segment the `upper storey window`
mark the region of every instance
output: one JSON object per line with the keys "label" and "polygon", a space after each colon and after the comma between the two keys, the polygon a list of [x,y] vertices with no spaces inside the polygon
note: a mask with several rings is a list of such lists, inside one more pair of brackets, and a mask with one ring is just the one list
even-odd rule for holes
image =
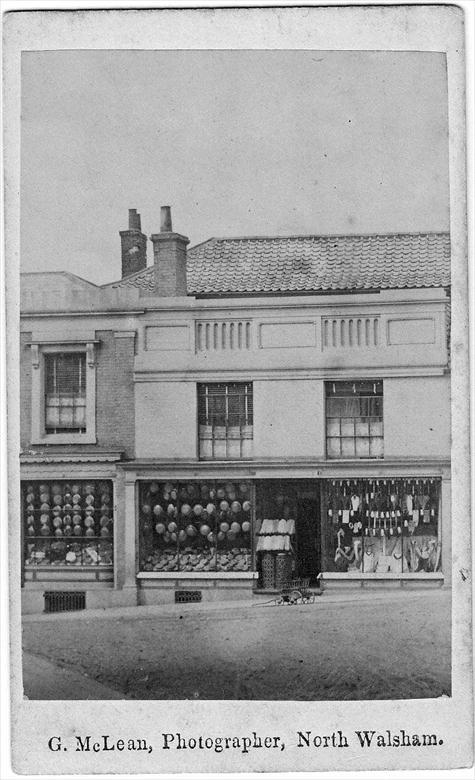
{"label": "upper storey window", "polygon": [[47,434],[76,433],[86,433],[86,353],[77,353],[62,353],[45,355],[45,430]]}
{"label": "upper storey window", "polygon": [[383,381],[370,381],[326,382],[326,441],[328,458],[382,458],[384,453],[383,448]]}
{"label": "upper storey window", "polygon": [[32,363],[31,395],[32,444],[55,444],[96,443],[96,382],[95,341],[87,342],[71,342],[56,343],[48,342],[34,342],[30,343]]}
{"label": "upper storey window", "polygon": [[253,392],[252,383],[207,383],[198,385],[199,455],[201,459],[239,459],[252,457],[253,423]]}

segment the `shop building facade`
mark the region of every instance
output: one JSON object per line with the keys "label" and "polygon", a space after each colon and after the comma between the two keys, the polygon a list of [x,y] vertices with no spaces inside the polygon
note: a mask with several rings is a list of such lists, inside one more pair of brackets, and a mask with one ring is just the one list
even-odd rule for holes
{"label": "shop building facade", "polygon": [[449,585],[451,550],[449,313],[450,243],[448,233],[212,239],[187,250],[188,238],[173,231],[169,208],[162,208],[160,232],[152,235],[153,263],[147,266],[147,243],[137,212],[129,211],[129,228],[121,232],[123,278],[101,288],[67,272],[22,275],[21,324],[21,523],[23,539],[22,592],[25,612],[43,611],[47,599],[77,597],[85,607],[165,603],[183,599],[248,598],[255,591],[273,590],[283,576],[304,578],[326,587]]}

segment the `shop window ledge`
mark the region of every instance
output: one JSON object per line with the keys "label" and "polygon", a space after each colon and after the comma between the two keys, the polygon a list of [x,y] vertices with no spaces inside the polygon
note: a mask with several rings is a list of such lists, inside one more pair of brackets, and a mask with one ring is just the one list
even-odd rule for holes
{"label": "shop window ledge", "polygon": [[322,580],[412,580],[418,580],[422,581],[429,580],[444,580],[444,574],[441,572],[406,572],[402,573],[392,572],[369,572],[365,573],[357,572],[324,572],[320,575]]}
{"label": "shop window ledge", "polygon": [[258,572],[254,571],[232,572],[175,572],[171,571],[167,572],[147,571],[137,573],[137,579],[187,580],[229,580],[246,579],[253,580],[258,578]]}

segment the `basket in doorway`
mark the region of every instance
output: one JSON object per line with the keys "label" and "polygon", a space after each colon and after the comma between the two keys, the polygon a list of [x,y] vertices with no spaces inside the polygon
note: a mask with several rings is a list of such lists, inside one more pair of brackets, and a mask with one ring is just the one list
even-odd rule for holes
{"label": "basket in doorway", "polygon": [[271,552],[262,552],[262,587],[265,589],[273,589],[275,586],[275,554]]}
{"label": "basket in doorway", "polygon": [[275,572],[275,587],[278,589],[282,589],[284,583],[292,578],[292,556],[287,553],[283,552],[276,555]]}

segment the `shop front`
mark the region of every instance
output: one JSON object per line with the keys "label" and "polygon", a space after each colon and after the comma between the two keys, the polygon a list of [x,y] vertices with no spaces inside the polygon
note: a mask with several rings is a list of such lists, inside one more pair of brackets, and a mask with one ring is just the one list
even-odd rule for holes
{"label": "shop front", "polygon": [[139,603],[170,601],[175,590],[175,600],[196,600],[249,597],[251,593],[275,593],[290,579],[305,579],[315,588],[374,583],[402,584],[411,581],[443,583],[442,558],[441,477],[252,479],[176,481],[170,480],[137,480],[139,528]]}
{"label": "shop front", "polygon": [[177,479],[159,469],[136,470],[134,463],[88,466],[71,464],[66,471],[53,467],[32,469],[22,483],[23,583],[30,611],[42,611],[51,592],[85,593],[85,607],[249,598],[254,594],[276,593],[288,579],[307,579],[312,589],[371,584],[444,583],[443,560],[450,543],[448,512],[450,501],[450,475],[354,477],[331,476],[280,478],[235,472],[220,479],[213,468],[199,476],[184,473]]}

